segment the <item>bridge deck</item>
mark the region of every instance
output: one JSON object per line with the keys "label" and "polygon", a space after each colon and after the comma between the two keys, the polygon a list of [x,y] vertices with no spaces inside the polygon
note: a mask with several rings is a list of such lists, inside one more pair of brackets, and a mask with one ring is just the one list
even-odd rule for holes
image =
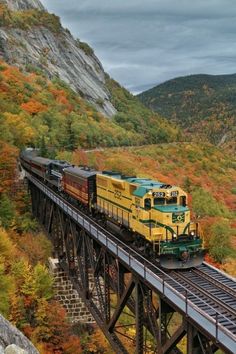
{"label": "bridge deck", "polygon": [[[32,176],[27,173],[27,178],[35,185],[77,223],[81,226],[95,239],[112,253],[130,269],[134,273],[141,277],[149,286],[163,296],[165,296],[177,311],[186,315],[196,327],[200,328],[204,332],[210,337],[221,344],[228,352],[236,353],[236,317],[229,314],[224,311],[224,306],[216,306],[211,298],[207,299],[206,292],[203,298],[198,292],[194,291],[194,287],[191,289],[178,279],[176,280],[165,272],[114,237],[111,233],[104,229],[93,220],[84,215],[70,204]],[[207,273],[214,273],[214,282],[223,283],[227,285],[231,284],[233,292],[235,289],[235,283],[234,279],[221,272],[216,269],[204,264],[205,269],[207,269]],[[236,296],[233,297],[236,305]]]}

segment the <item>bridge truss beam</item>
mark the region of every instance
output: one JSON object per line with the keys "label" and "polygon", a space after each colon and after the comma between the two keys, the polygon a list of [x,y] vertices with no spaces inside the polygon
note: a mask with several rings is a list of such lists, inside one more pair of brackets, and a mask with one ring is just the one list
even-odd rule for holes
{"label": "bridge truss beam", "polygon": [[58,258],[60,266],[66,272],[99,326],[102,330],[116,353],[130,353],[131,349],[139,354],[148,353],[156,353],[160,354],[171,353],[183,353],[178,345],[185,336],[188,354],[213,353],[219,348],[205,333],[201,333],[198,327],[189,317],[178,311],[172,302],[151,286],[147,281],[124,262],[107,247],[92,235],[87,229],[77,222],[35,184],[29,181],[29,189],[31,194],[33,215],[40,221],[52,242],[54,249],[54,256]]}

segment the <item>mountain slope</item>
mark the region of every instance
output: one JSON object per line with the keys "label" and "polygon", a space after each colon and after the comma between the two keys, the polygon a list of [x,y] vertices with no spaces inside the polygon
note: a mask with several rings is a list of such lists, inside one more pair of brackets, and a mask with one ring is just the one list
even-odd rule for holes
{"label": "mountain slope", "polygon": [[45,11],[39,0],[2,0],[0,6],[0,56],[10,64],[19,66],[25,70],[30,70],[41,69],[50,79],[54,76],[58,76],[89,101],[95,105],[98,110],[108,116],[111,116],[117,112],[110,101],[110,94],[105,85],[105,74],[101,64],[91,48],[88,45],[73,38],[69,31],[63,28],[58,17]]}
{"label": "mountain slope", "polygon": [[166,82],[138,95],[138,97],[146,106],[179,124],[190,133],[194,133],[203,138],[215,144],[221,144],[230,141],[234,141],[236,136],[236,74],[231,75],[220,75],[216,76],[210,75],[193,75],[174,79]]}
{"label": "mountain slope", "polygon": [[[39,0],[28,0],[24,3],[20,0],[2,0],[3,2],[0,6],[0,55],[8,64],[18,66],[21,71],[36,74],[42,77],[46,77],[53,81],[60,79],[60,89],[63,89],[63,82],[67,83],[73,91],[78,92],[76,101],[84,101],[81,110],[77,104],[72,103],[69,113],[73,113],[73,129],[77,123],[83,130],[84,138],[81,138],[81,132],[74,128],[75,138],[73,144],[69,144],[70,148],[79,146],[88,147],[102,145],[132,145],[173,141],[179,136],[178,128],[145,107],[139,100],[113,80],[109,78],[93,51],[87,44],[74,39],[68,31],[62,28],[59,18],[42,9]],[[95,111],[99,111],[106,116],[113,117],[107,126],[103,118],[96,118],[91,124],[89,114],[84,114],[85,100],[92,104],[90,108],[91,116],[96,116]],[[44,104],[45,99],[38,98],[38,93],[35,100]],[[26,103],[30,98],[23,92],[23,99]],[[65,94],[67,98],[73,96],[70,92]],[[87,104],[86,110],[90,111]],[[54,115],[55,121],[58,116]],[[82,127],[80,124],[83,119]],[[62,147],[62,141],[59,145]]]}
{"label": "mountain slope", "polygon": [[79,147],[89,147],[118,145],[130,145],[134,142],[144,143],[144,136],[138,134],[133,131],[127,131],[112,120],[105,117],[86,101],[73,91],[63,82],[58,79],[51,81],[47,80],[44,76],[34,73],[26,74],[22,73],[18,68],[10,66],[5,63],[0,61],[0,104],[1,108],[0,117],[0,130],[2,134],[0,139],[22,149],[25,145],[49,148],[50,152],[63,149],[73,150]]}

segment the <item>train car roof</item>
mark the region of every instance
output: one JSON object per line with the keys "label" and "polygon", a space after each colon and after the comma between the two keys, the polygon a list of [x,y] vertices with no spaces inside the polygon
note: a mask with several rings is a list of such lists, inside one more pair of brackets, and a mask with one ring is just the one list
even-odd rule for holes
{"label": "train car roof", "polygon": [[76,166],[72,166],[64,169],[64,173],[67,173],[75,176],[79,176],[84,178],[88,178],[97,174],[98,173],[99,173],[98,171],[89,169],[81,168],[80,168]]}
{"label": "train car roof", "polygon": [[66,167],[72,166],[69,162],[62,160],[51,160],[51,163],[55,165],[64,166],[68,166]]}
{"label": "train car roof", "polygon": [[179,188],[176,186],[168,184],[158,181],[153,180],[149,178],[141,178],[129,176],[125,176],[119,173],[119,172],[108,171],[104,171],[103,170],[102,175],[107,176],[113,179],[122,180],[127,182],[133,184],[137,185],[136,191],[135,189],[132,194],[135,196],[139,197],[143,197],[145,194],[154,189],[166,189]]}
{"label": "train car roof", "polygon": [[44,165],[50,165],[52,161],[53,160],[47,159],[49,158],[37,157],[32,157],[32,159],[30,159],[34,162]]}

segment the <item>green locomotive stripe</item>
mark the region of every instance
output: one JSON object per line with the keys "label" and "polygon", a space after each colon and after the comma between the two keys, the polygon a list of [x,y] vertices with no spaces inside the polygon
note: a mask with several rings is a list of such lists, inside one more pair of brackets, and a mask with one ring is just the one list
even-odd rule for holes
{"label": "green locomotive stripe", "polygon": [[138,220],[142,223],[156,223],[156,221],[151,219],[140,219]]}
{"label": "green locomotive stripe", "polygon": [[131,213],[132,211],[132,210],[125,207],[112,201],[112,203],[110,200],[99,195],[98,194],[98,198],[100,198],[108,202],[112,205],[112,204],[115,205],[121,209],[123,209]]}
{"label": "green locomotive stripe", "polygon": [[[125,196],[121,194],[121,197],[132,201],[132,199]],[[106,190],[109,192],[113,194],[114,194],[115,191],[113,190],[114,191],[110,190]]]}
{"label": "green locomotive stripe", "polygon": [[[97,188],[99,188],[105,191],[107,191],[114,194],[114,191],[109,190],[100,186],[97,186]],[[127,197],[123,195],[121,195],[121,197],[126,199],[132,201],[132,198]]]}
{"label": "green locomotive stripe", "polygon": [[132,198],[127,197],[122,195],[122,197],[128,200],[131,200],[132,202]]}
{"label": "green locomotive stripe", "polygon": [[190,225],[190,222],[189,222],[184,229],[183,234],[187,233],[186,232],[186,231]]}
{"label": "green locomotive stripe", "polygon": [[153,223],[158,225],[168,230],[172,233],[174,233],[174,231],[171,227],[156,221],[151,219],[150,220],[146,219],[145,221],[145,219],[143,220],[139,219],[140,222],[143,223]]}
{"label": "green locomotive stripe", "polygon": [[107,191],[107,189],[98,185],[97,184],[97,188],[99,188],[105,191]]}

